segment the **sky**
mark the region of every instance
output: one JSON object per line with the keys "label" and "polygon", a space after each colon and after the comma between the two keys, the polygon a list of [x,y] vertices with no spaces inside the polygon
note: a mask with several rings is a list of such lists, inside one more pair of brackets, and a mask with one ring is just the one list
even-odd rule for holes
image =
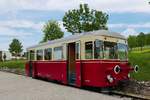
{"label": "sky", "polygon": [[79,4],[84,3],[88,4],[91,9],[94,9],[102,11],[108,14],[109,16],[108,24],[107,25],[110,31],[118,32],[127,37],[127,36],[132,35],[136,35],[140,32],[144,32],[146,33],[150,32],[150,3],[149,5],[150,0],[0,0],[0,50],[8,50],[10,44],[13,38],[15,38],[19,39],[22,43],[24,51],[28,47],[37,44],[41,41],[44,34],[43,34],[42,30],[43,26],[47,21],[52,19],[58,21],[61,28],[65,33],[65,36],[68,36],[68,33],[63,26],[62,19],[64,15],[68,10],[73,9],[79,8]]}

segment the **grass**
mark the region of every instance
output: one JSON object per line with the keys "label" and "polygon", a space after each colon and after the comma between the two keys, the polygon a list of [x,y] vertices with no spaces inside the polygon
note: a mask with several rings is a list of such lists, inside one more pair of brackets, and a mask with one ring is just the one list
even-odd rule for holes
{"label": "grass", "polygon": [[150,48],[144,48],[143,51],[137,50],[135,50],[131,52],[129,52],[129,62],[133,65],[137,65],[135,64],[139,65],[139,72],[137,73],[132,73],[131,77],[132,75],[132,79],[133,78],[140,81],[150,81]]}
{"label": "grass", "polygon": [[5,67],[9,68],[10,69],[19,69],[24,70],[25,65],[26,61],[27,60],[12,60],[10,61],[0,62],[0,68]]}
{"label": "grass", "polygon": [[150,53],[150,47],[148,46],[145,47],[144,46],[141,52],[141,48],[137,47],[133,49],[132,53]]}

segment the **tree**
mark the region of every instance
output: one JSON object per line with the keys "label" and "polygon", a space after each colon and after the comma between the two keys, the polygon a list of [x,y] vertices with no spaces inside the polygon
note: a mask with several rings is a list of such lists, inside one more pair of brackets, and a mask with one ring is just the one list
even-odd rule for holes
{"label": "tree", "polygon": [[9,46],[9,50],[12,55],[16,57],[20,55],[20,53],[24,50],[22,49],[23,47],[21,43],[18,39],[13,39],[10,45]]}
{"label": "tree", "polygon": [[128,45],[131,50],[133,50],[131,49],[137,46],[137,41],[136,36],[131,36],[131,34],[128,38]]}
{"label": "tree", "polygon": [[59,39],[57,38],[62,38],[64,34],[64,32],[62,32],[60,27],[59,26],[58,22],[54,20],[49,20],[44,26],[43,28],[44,36],[42,41],[40,42],[46,42],[50,40]]}
{"label": "tree", "polygon": [[102,11],[93,10],[93,8],[91,11],[87,4],[80,4],[80,8],[78,9],[68,10],[70,11],[66,12],[63,18],[63,24],[66,30],[67,28],[67,31],[73,33],[71,34],[85,32],[96,30],[103,29],[108,29],[106,25],[107,24],[108,16],[107,14],[102,12]]}
{"label": "tree", "polygon": [[145,44],[145,35],[142,31],[137,37],[138,46],[141,47],[141,52],[142,50],[142,49]]}

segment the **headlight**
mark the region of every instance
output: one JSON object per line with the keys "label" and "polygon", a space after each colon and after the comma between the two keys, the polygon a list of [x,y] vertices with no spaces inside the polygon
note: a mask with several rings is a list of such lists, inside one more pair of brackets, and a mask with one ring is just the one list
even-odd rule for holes
{"label": "headlight", "polygon": [[138,72],[139,68],[139,66],[137,65],[135,65],[134,70],[136,73]]}
{"label": "headlight", "polygon": [[117,74],[119,73],[121,68],[119,67],[121,66],[117,65],[114,67],[114,71],[116,75]]}
{"label": "headlight", "polygon": [[128,74],[128,78],[130,78],[131,77],[129,72]]}
{"label": "headlight", "polygon": [[107,75],[107,78],[110,83],[112,83],[114,80],[112,76],[111,75]]}

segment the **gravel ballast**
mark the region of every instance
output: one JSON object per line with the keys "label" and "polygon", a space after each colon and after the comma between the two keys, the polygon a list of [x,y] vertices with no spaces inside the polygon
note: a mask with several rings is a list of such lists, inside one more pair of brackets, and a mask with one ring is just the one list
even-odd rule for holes
{"label": "gravel ballast", "polygon": [[115,97],[98,93],[88,91],[66,86],[53,83],[40,80],[33,79],[28,77],[14,74],[10,73],[0,72],[0,100],[119,100],[124,98]]}

